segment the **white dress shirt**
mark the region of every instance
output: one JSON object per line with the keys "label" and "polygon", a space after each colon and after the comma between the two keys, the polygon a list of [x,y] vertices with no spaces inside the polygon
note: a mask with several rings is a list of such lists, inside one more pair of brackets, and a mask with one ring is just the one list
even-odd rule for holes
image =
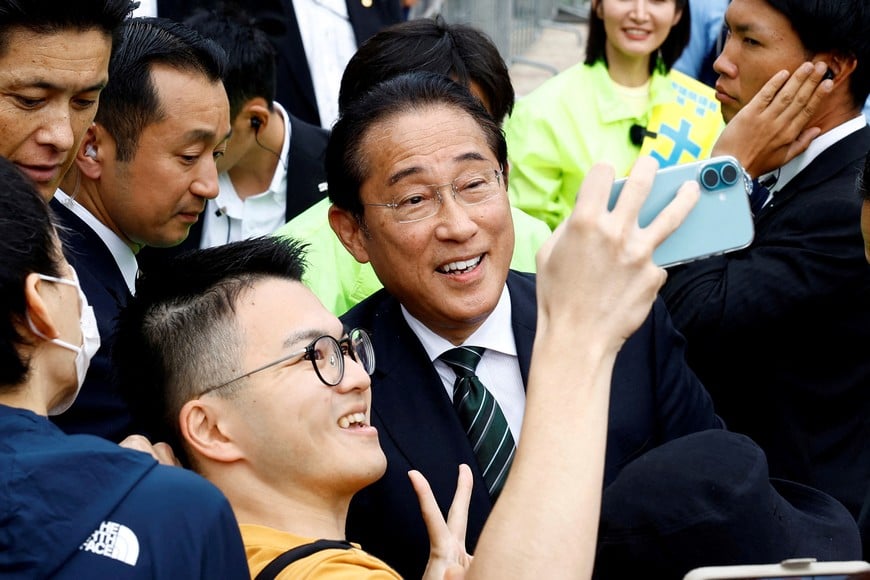
{"label": "white dress shirt", "polygon": [[292,135],[288,116],[285,109],[275,101],[274,106],[284,120],[284,140],[279,159],[269,187],[266,191],[243,199],[239,196],[228,174],[224,172],[219,175],[219,192],[216,198],[207,202],[206,208],[202,215],[203,231],[199,248],[208,248],[272,233],[286,222],[287,168],[289,161],[289,148]]}
{"label": "white dress shirt", "polygon": [[54,197],[62,204],[83,220],[100,238],[107,247],[114,258],[132,296],[135,290],[135,282],[138,271],[138,265],[135,255],[132,250],[119,236],[90,213],[86,208],[58,188]]}
{"label": "white dress shirt", "polygon": [[292,0],[306,57],[312,80],[322,127],[330,129],[338,116],[338,96],[342,74],[348,62],[357,50],[355,35],[348,14],[346,0]]}
{"label": "white dress shirt", "polygon": [[132,13],[132,17],[145,17],[149,16],[151,17],[158,16],[157,11],[157,0],[139,0],[140,4]]}
{"label": "white dress shirt", "polygon": [[[523,419],[526,397],[520,369],[511,321],[512,307],[508,290],[505,286],[495,309],[479,328],[465,341],[463,345],[484,347],[486,349],[475,372],[480,380],[493,395],[504,413],[514,439],[518,444]],[[444,362],[437,357],[456,346],[437,335],[412,316],[403,306],[402,313],[414,334],[418,337],[439,375],[449,398],[453,400],[453,387],[456,377],[455,372]]]}

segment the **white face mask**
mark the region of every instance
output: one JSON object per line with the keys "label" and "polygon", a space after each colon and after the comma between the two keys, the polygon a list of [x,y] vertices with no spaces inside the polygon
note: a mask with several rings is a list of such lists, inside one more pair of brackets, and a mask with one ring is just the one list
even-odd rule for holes
{"label": "white face mask", "polygon": [[36,328],[28,314],[27,318],[30,328],[35,334],[56,345],[72,351],[76,353],[75,366],[77,377],[77,388],[75,393],[57,405],[48,410],[48,415],[52,416],[60,414],[69,409],[75,400],[82,386],[91,360],[100,347],[100,336],[94,312],[81,288],[76,272],[73,269],[73,279],[65,279],[41,274],[37,274],[42,280],[72,286],[77,289],[81,305],[80,324],[83,342],[81,346],[77,346],[57,338],[49,339]]}

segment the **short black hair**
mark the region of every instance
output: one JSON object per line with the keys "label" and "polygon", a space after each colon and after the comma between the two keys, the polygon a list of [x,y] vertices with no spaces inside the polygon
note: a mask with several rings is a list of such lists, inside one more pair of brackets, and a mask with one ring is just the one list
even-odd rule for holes
{"label": "short black hair", "polygon": [[26,344],[25,339],[17,330],[18,325],[24,324],[27,309],[24,291],[26,277],[33,272],[59,277],[62,257],[48,205],[36,189],[34,183],[7,159],[0,157],[0,261],[0,304],[6,313],[0,322],[0,388],[19,385],[25,381],[29,370],[29,360],[20,354],[19,348]]}
{"label": "short black hair", "polygon": [[226,55],[222,48],[184,24],[169,19],[144,17],[127,19],[121,27],[119,41],[109,65],[109,82],[102,92],[95,120],[111,134],[116,143],[118,161],[130,161],[135,154],[139,137],[146,126],[162,120],[164,112],[152,80],[152,68],[156,63],[182,71],[200,73],[212,82],[222,82],[226,67]]}
{"label": "short black hair", "polygon": [[[681,12],[681,18],[671,29],[668,35],[658,51],[650,56],[649,73],[652,74],[659,66],[663,67],[662,72],[666,73],[670,71],[674,63],[679,57],[689,42],[691,30],[691,12],[688,0],[674,0],[676,9]],[[598,16],[594,5],[590,10],[589,25],[584,64],[591,65],[600,60],[606,62],[606,53],[605,49],[607,40],[603,19]],[[604,0],[598,0],[599,5]]]}
{"label": "short black hair", "polygon": [[358,99],[350,102],[333,127],[327,148],[326,158],[329,198],[335,205],[350,212],[362,223],[363,207],[360,197],[360,189],[369,172],[368,152],[363,150],[363,142],[373,126],[395,115],[436,106],[448,106],[472,117],[479,126],[499,164],[503,169],[507,163],[507,148],[503,131],[479,101],[463,86],[443,75],[426,72],[412,72],[387,79],[361,95]]}
{"label": "short black hair", "polygon": [[228,60],[224,83],[229,99],[231,119],[235,119],[244,104],[252,98],[259,97],[265,99],[270,110],[272,110],[276,92],[276,51],[267,33],[260,27],[261,19],[252,17],[238,7],[224,4],[213,10],[199,9],[183,21],[202,35],[214,41],[222,47],[227,54]]}
{"label": "short black hair", "polygon": [[858,64],[850,77],[850,89],[854,106],[861,108],[870,93],[870,4],[865,0],[815,0],[811,2],[804,0],[766,0],[774,9],[781,13],[788,19],[799,38],[805,50],[810,54],[829,52],[845,57],[854,57]]}
{"label": "short black hair", "polygon": [[183,253],[142,274],[137,280],[135,296],[130,300],[119,316],[116,339],[112,354],[118,383],[133,412],[135,429],[155,440],[166,441],[185,465],[190,465],[177,419],[181,407],[208,387],[218,383],[238,365],[241,349],[235,330],[235,308],[239,296],[259,280],[270,277],[300,281],[304,272],[304,245],[289,238],[265,236]]}
{"label": "short black hair", "polygon": [[130,0],[0,0],[0,56],[6,51],[8,40],[8,32],[12,29],[20,27],[39,33],[51,34],[70,29],[85,30],[98,29],[115,40],[117,30],[123,22],[140,3]]}
{"label": "short black hair", "polygon": [[445,75],[468,87],[472,81],[484,92],[491,114],[500,124],[513,109],[515,95],[507,66],[495,45],[487,34],[471,25],[447,22],[440,16],[433,18],[412,19],[386,27],[362,44],[346,66],[339,91],[339,110],[343,111],[350,103],[379,82],[400,74],[415,71],[426,71]]}

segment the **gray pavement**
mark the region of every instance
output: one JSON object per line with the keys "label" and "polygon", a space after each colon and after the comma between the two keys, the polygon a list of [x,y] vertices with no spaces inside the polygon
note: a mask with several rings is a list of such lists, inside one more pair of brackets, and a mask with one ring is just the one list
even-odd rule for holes
{"label": "gray pavement", "polygon": [[508,63],[511,77],[517,97],[521,98],[553,75],[555,71],[561,71],[581,61],[584,57],[587,28],[585,24],[563,23],[554,23],[543,27],[539,36],[524,53]]}

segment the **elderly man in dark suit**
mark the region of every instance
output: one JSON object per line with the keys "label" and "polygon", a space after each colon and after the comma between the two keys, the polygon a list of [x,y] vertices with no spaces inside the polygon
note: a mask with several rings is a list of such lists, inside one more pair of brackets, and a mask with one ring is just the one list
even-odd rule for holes
{"label": "elderly man in dark suit", "polygon": [[812,110],[808,123],[818,134],[803,153],[786,163],[773,163],[759,180],[766,188],[756,187],[755,240],[747,249],[671,269],[662,293],[676,324],[687,338],[689,363],[713,396],[717,410],[732,429],[750,435],[768,454],[771,476],[794,480],[826,491],[844,504],[857,517],[870,484],[870,362],[866,346],[870,340],[870,270],[864,261],[859,224],[861,200],[854,190],[863,159],[870,146],[870,131],[860,110],[870,90],[870,46],[866,38],[870,17],[865,0],[732,0],[725,16],[731,34],[714,66],[719,75],[716,86],[725,121],[731,122],[768,80],[784,69],[795,72],[809,56],[827,75],[830,93]]}
{"label": "elderly man in dark suit", "polygon": [[[497,124],[479,107],[474,114],[457,114],[448,102],[407,103],[376,91],[349,105],[343,121],[334,128],[327,154],[332,227],[358,262],[370,262],[385,288],[342,316],[345,325],[359,325],[371,331],[378,360],[372,379],[373,419],[389,463],[384,478],[355,496],[348,518],[348,535],[391,564],[405,577],[420,577],[426,562],[428,541],[406,473],[417,468],[427,477],[442,508],[450,505],[457,463],[472,464],[475,480],[467,531],[468,548],[472,551],[503,483],[523,419],[530,355],[536,327],[535,276],[508,270],[514,243],[510,208],[505,189],[508,176],[506,144]],[[628,338],[616,361],[612,385],[605,481],[612,481],[626,463],[660,444],[685,434],[721,426],[707,393],[683,360],[683,340],[676,332],[660,299],[640,329]],[[489,420],[484,430],[462,424],[475,399],[482,400]],[[563,346],[565,358],[578,349],[597,349],[595,336],[580,336]],[[463,370],[474,364],[456,360],[465,352],[477,353],[476,380]],[[469,389],[467,397],[454,397],[454,385],[460,394]]]}

